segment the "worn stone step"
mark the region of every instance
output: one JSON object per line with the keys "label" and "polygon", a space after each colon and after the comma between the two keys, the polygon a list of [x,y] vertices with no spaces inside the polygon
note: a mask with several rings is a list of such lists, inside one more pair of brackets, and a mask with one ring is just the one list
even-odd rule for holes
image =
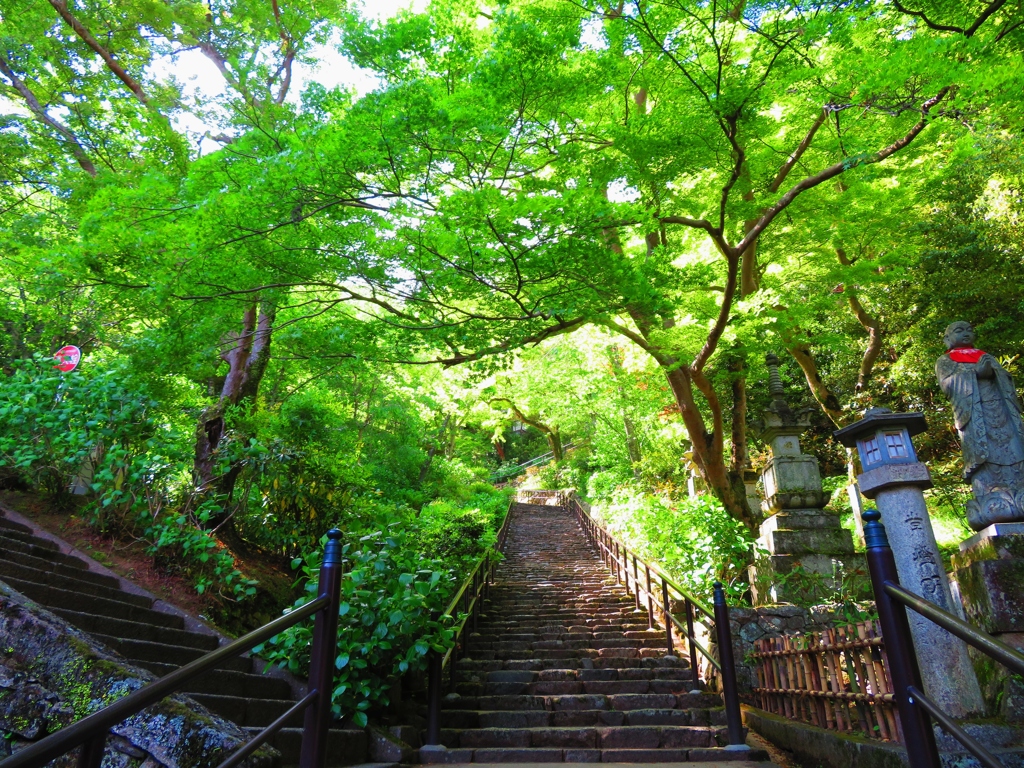
{"label": "worn stone step", "polygon": [[[129,660],[141,662],[148,661],[183,666],[201,657],[211,651],[192,647],[172,645],[151,641],[122,638],[92,632],[92,636]],[[252,672],[252,659],[246,656],[240,656],[225,660],[218,668],[242,672]]]}
{"label": "worn stone step", "polygon": [[[368,748],[368,737],[363,729],[331,729],[328,734],[327,757],[327,765],[336,766],[358,765],[365,761]],[[287,727],[278,732],[268,743],[281,752],[281,766],[298,765],[302,739],[302,729],[298,727]],[[257,726],[248,726],[244,728],[252,738],[262,729]],[[296,715],[297,720],[302,716]]]}
{"label": "worn stone step", "polygon": [[64,554],[52,546],[52,542],[40,539],[33,539],[33,543],[28,543],[12,538],[2,537],[0,544],[0,550],[7,552],[14,552],[62,564],[80,571],[87,571],[87,565],[80,559]]}
{"label": "worn stone step", "polygon": [[11,531],[32,534],[32,529],[31,528],[6,517],[0,511],[0,528]]}
{"label": "worn stone step", "polygon": [[[182,690],[191,693],[204,693],[265,699],[285,699],[291,696],[291,688],[285,680],[261,675],[216,669],[205,673],[184,684]],[[169,674],[177,669],[177,665],[148,661],[137,661],[138,665],[154,673],[159,677]]]}
{"label": "worn stone step", "polygon": [[118,619],[136,622],[142,622],[172,629],[182,629],[185,621],[179,616],[155,611],[150,608],[73,591],[8,577],[4,580],[13,588],[35,601],[51,609],[61,609],[92,613]]}
{"label": "worn stone step", "polygon": [[[119,582],[113,577],[90,571],[78,566],[74,566],[44,558],[40,558],[21,552],[1,548],[3,552],[3,558],[6,563],[23,566],[39,571],[56,574],[61,578],[67,579],[69,584],[76,584],[81,582],[114,588],[119,588]],[[75,559],[75,563],[82,564],[80,560]]]}
{"label": "worn stone step", "polygon": [[41,569],[5,560],[0,560],[0,578],[6,581],[17,580],[67,590],[75,593],[117,601],[145,608],[151,608],[153,601],[147,597],[126,592],[118,588],[76,579],[71,579],[50,569]]}
{"label": "worn stone step", "polygon": [[212,650],[220,644],[215,636],[164,627],[142,622],[137,622],[63,609],[53,609],[54,613],[86,632],[96,633],[129,639],[142,640],[165,643],[171,645],[186,646]]}
{"label": "worn stone step", "polygon": [[448,736],[457,740],[457,746],[464,748],[517,747],[539,747],[629,749],[712,747],[718,746],[717,736],[724,734],[724,729],[699,726],[612,726],[608,727],[534,727],[520,728],[484,727],[458,731]]}
{"label": "worn stone step", "polygon": [[31,530],[25,531],[4,527],[0,529],[0,548],[6,548],[6,544],[11,541],[16,541],[54,551],[60,551],[59,546],[53,541],[36,536]]}
{"label": "worn stone step", "polygon": [[[289,699],[247,698],[247,697],[205,693],[190,693],[190,697],[207,707],[210,711],[223,717],[240,726],[265,726],[270,724],[290,708],[295,703]],[[301,724],[301,716],[296,715],[296,722]]]}

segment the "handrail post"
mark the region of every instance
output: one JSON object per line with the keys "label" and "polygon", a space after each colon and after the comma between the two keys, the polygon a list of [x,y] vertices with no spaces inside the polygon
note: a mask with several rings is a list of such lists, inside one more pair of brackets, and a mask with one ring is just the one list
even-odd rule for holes
{"label": "handrail post", "polygon": [[691,693],[700,693],[698,677],[698,658],[694,630],[694,607],[689,598],[685,598],[686,623],[687,627],[688,641],[691,669]]}
{"label": "handrail post", "polygon": [[316,615],[311,652],[309,687],[319,692],[315,702],[306,709],[299,764],[300,768],[323,768],[326,762],[336,656],[342,569],[341,556],[341,531],[335,528],[329,531],[318,582],[318,596],[328,596],[331,602]]}
{"label": "handrail post", "polygon": [[645,561],[646,587],[647,598],[648,618],[648,629],[654,629],[653,601],[653,597],[651,587],[651,575],[649,566]]}
{"label": "handrail post", "polygon": [[440,744],[440,719],[442,684],[442,655],[433,649],[428,652],[428,705],[426,746],[435,746]]}
{"label": "handrail post", "polygon": [[666,636],[667,649],[669,657],[674,654],[672,635],[672,622],[669,604],[668,585],[664,578],[662,578],[662,605]]}
{"label": "handrail post", "polygon": [[724,588],[721,582],[715,581],[714,586],[714,603],[715,623],[721,669],[722,689],[727,723],[729,743],[726,749],[736,751],[749,749],[745,742],[738,694],[734,654],[730,626],[728,606],[726,602]]}
{"label": "handrail post", "polygon": [[885,589],[885,582],[900,584],[895,560],[877,509],[863,512],[866,553],[886,654],[888,658],[901,729],[911,768],[938,768],[941,764],[930,719],[926,711],[913,702],[907,690],[911,686],[923,690],[905,607],[890,597]]}
{"label": "handrail post", "polygon": [[638,566],[635,551],[632,558],[633,564],[633,572],[635,612],[641,612],[640,595],[640,584],[638,576]]}
{"label": "handrail post", "polygon": [[108,736],[108,732],[103,732],[83,743],[81,749],[77,763],[77,768],[100,768],[103,759],[105,747]]}

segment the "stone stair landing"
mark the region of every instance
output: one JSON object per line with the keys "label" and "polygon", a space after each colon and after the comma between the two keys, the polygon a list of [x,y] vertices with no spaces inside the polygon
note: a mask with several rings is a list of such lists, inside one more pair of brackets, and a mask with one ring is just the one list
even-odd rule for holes
{"label": "stone stair landing", "polygon": [[541,763],[562,762],[671,763],[768,760],[764,750],[727,751],[725,716],[719,695],[701,692],[685,659],[668,655],[663,629],[650,629],[646,610],[636,610],[634,598],[614,582],[573,516],[560,507],[520,504],[514,505],[504,560],[498,567],[495,582],[478,623],[478,631],[469,635],[465,657],[457,661],[456,695],[444,698],[441,741],[446,750],[420,749],[422,763]]}

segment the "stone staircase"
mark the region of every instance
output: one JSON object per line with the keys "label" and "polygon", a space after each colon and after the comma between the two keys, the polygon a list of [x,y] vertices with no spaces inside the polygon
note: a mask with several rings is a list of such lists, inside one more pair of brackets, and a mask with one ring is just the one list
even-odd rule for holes
{"label": "stone staircase", "polygon": [[[0,580],[122,655],[131,663],[160,677],[218,647],[220,641],[217,635],[188,630],[183,616],[154,609],[153,598],[125,591],[116,577],[91,570],[85,560],[64,553],[56,540],[35,534],[31,527],[0,516]],[[182,689],[212,712],[234,722],[254,735],[286,711],[296,700],[291,684],[285,679],[255,673],[251,657],[243,657],[227,660],[221,668],[200,676]],[[329,735],[328,765],[351,765],[366,761],[367,739],[365,731],[333,729]],[[290,727],[279,732],[271,744],[281,752],[281,765],[297,765],[302,728]]]}
{"label": "stone staircase", "polygon": [[651,762],[766,761],[764,750],[727,751],[724,709],[719,695],[699,691],[686,660],[668,655],[663,630],[649,630],[646,610],[635,611],[634,599],[613,581],[571,514],[560,507],[516,504],[505,549],[506,558],[500,565],[476,632],[469,634],[466,656],[458,661],[455,694],[444,697],[441,741],[448,749],[421,748],[420,759],[425,763]]}

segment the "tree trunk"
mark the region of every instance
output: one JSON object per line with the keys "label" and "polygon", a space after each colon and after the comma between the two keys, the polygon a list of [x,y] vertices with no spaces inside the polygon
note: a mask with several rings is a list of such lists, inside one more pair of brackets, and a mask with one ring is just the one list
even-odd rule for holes
{"label": "tree trunk", "polygon": [[513,414],[522,422],[539,430],[545,435],[555,461],[560,463],[563,459],[562,443],[558,425],[549,425],[540,421],[538,416],[528,415],[521,410],[515,403],[508,398],[500,397],[489,400],[490,404],[501,402],[507,403]]}
{"label": "tree trunk", "polygon": [[634,476],[638,479],[640,474],[639,465],[642,459],[635,427],[630,415],[623,382],[624,372],[622,365],[622,350],[616,345],[611,345],[609,349],[609,358],[619,397],[626,442],[626,447]]}
{"label": "tree trunk", "polygon": [[451,419],[451,413],[445,415],[442,425],[441,425],[435,438],[431,443],[427,453],[427,457],[420,470],[417,487],[422,487],[431,466],[434,457],[445,436],[449,424]]}
{"label": "tree trunk", "polygon": [[747,505],[745,491],[740,473],[738,488],[735,484],[724,458],[723,433],[720,402],[708,386],[700,386],[713,416],[713,428],[709,432],[695,401],[693,390],[693,370],[676,365],[674,360],[668,359],[661,364],[680,410],[683,421],[691,441],[693,461],[708,488],[722,503],[729,514],[744,525],[753,533],[757,533],[758,521]]}
{"label": "tree trunk", "polygon": [[[217,451],[221,444],[226,427],[225,414],[229,407],[253,403],[268,363],[275,308],[267,302],[258,302],[248,307],[243,316],[241,333],[231,333],[224,341],[227,346],[220,356],[230,367],[224,379],[218,401],[203,411],[197,427],[194,466],[194,479],[196,490],[201,494],[216,493],[230,498],[242,466],[236,463],[223,475],[218,476],[215,471]],[[210,522],[214,527],[224,521],[225,514]]]}

